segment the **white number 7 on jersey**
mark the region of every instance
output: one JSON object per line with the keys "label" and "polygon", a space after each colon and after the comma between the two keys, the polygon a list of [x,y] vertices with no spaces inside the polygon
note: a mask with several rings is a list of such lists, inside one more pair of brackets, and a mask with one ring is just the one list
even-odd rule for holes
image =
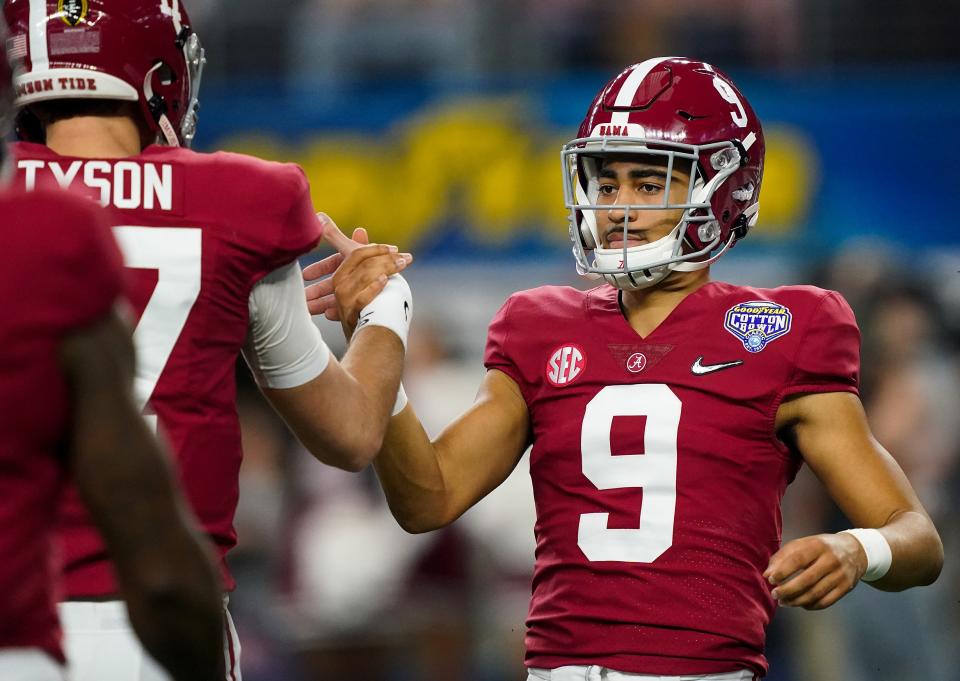
{"label": "white number 7 on jersey", "polygon": [[[135,393],[140,410],[146,408],[201,289],[201,258],[202,230],[198,228],[163,228],[132,226],[116,226],[114,233],[124,257],[124,263],[128,268],[158,269],[157,285],[143,312],[134,334],[137,362]],[[155,418],[150,420],[155,428]]]}
{"label": "white number 7 on jersey", "polygon": [[[584,475],[600,490],[623,488],[644,488],[638,529],[610,529],[608,525],[609,513],[585,513],[580,516],[578,546],[590,561],[652,562],[672,546],[676,500],[677,438],[682,405],[678,397],[664,383],[606,386],[587,404],[581,431],[582,466]],[[647,416],[644,437],[644,453],[613,456],[611,449],[610,436],[614,416]]]}

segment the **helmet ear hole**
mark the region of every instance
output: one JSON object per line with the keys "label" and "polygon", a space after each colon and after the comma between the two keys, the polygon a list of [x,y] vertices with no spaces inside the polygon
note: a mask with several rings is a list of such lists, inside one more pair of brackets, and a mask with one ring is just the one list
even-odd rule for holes
{"label": "helmet ear hole", "polygon": [[168,87],[176,82],[176,76],[172,68],[167,63],[160,63],[155,73],[160,85]]}

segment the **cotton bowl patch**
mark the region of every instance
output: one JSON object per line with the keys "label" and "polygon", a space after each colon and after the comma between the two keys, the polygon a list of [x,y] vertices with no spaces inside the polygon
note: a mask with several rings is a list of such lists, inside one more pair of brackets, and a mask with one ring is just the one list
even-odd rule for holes
{"label": "cotton bowl patch", "polygon": [[791,330],[792,314],[787,307],[768,301],[751,301],[738,304],[728,310],[725,315],[724,328],[741,340],[746,350],[753,353],[761,352],[768,343],[786,334]]}

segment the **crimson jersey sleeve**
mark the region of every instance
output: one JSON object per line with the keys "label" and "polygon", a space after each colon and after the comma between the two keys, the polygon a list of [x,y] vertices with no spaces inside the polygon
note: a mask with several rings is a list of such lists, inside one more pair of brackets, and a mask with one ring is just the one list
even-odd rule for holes
{"label": "crimson jersey sleeve", "polygon": [[289,186],[289,193],[293,198],[281,223],[276,242],[273,246],[272,253],[274,261],[274,268],[285,265],[315,247],[322,235],[322,226],[317,218],[313,208],[308,181],[303,170],[298,166],[287,164],[284,180]]}
{"label": "crimson jersey sleeve", "polygon": [[484,358],[484,364],[487,369],[496,369],[508,375],[518,384],[522,383],[520,372],[515,362],[507,354],[507,343],[510,332],[510,323],[509,314],[514,298],[510,297],[500,308],[489,325],[487,343]]}
{"label": "crimson jersey sleeve", "polygon": [[530,338],[537,335],[532,333],[529,324],[530,320],[536,319],[543,306],[537,299],[526,292],[519,292],[510,296],[494,317],[489,326],[484,362],[486,368],[499,370],[511,378],[517,385],[528,404],[534,399],[539,381],[539,366],[530,360]]}
{"label": "crimson jersey sleeve", "polygon": [[233,214],[246,216],[249,224],[244,238],[252,239],[251,245],[259,260],[255,278],[259,278],[291,262],[316,246],[322,234],[321,224],[317,219],[312,206],[309,183],[302,169],[297,165],[268,162],[221,152],[213,155],[211,161],[221,174],[228,177],[234,184],[229,191],[231,199],[225,210]]}
{"label": "crimson jersey sleeve", "polygon": [[799,343],[792,375],[784,391],[785,395],[807,392],[858,392],[860,365],[860,334],[853,311],[839,293],[831,291],[822,297],[811,318]]}

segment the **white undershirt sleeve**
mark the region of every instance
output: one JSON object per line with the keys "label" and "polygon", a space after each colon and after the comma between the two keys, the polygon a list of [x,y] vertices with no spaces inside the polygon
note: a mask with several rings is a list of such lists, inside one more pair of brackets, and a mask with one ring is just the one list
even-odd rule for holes
{"label": "white undershirt sleeve", "polygon": [[253,287],[248,301],[249,313],[248,335],[243,348],[243,355],[260,386],[277,389],[288,389],[305,384],[323,372],[329,363],[330,352],[312,319],[307,308],[301,271],[297,260],[267,275]]}

